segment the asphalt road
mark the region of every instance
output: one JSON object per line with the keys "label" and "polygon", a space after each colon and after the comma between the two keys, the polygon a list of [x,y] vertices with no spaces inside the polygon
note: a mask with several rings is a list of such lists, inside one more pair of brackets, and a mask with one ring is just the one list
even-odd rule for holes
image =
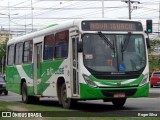
{"label": "asphalt road", "polygon": [[[150,91],[150,96],[146,98],[131,98],[127,99],[126,103],[123,108],[120,108],[120,110],[138,111],[160,111],[160,87],[155,87],[157,88],[151,88]],[[90,111],[96,112],[98,109],[99,113],[101,111],[111,111],[117,109],[111,104],[113,103],[108,102],[104,102],[101,100],[90,100],[88,101],[79,101],[77,105],[76,106],[75,110]],[[21,102],[21,96],[11,92],[8,92],[10,93],[6,96],[4,95],[0,95],[0,101],[15,102]],[[58,103],[58,102],[53,99],[49,98],[42,98],[39,104],[42,105],[46,106],[50,106],[61,107]]]}

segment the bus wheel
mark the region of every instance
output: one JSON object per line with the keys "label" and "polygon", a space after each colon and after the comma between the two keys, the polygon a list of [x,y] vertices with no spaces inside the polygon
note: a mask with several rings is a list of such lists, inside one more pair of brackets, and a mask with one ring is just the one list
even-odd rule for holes
{"label": "bus wheel", "polygon": [[61,89],[61,99],[63,107],[67,109],[72,108],[74,103],[77,101],[70,98],[67,98],[67,94],[66,85],[67,84],[63,83]]}
{"label": "bus wheel", "polygon": [[8,95],[8,91],[7,90],[3,93],[6,95]]}
{"label": "bus wheel", "polygon": [[36,104],[39,103],[40,98],[35,96],[29,96],[32,97],[32,102]]}
{"label": "bus wheel", "polygon": [[125,105],[126,99],[127,98],[116,98],[112,100],[113,105],[117,107],[123,107],[124,103]]}
{"label": "bus wheel", "polygon": [[31,101],[32,97],[30,96],[28,96],[27,90],[27,86],[25,82],[24,82],[22,86],[22,100],[23,102],[29,104],[27,103],[31,103],[32,99]]}

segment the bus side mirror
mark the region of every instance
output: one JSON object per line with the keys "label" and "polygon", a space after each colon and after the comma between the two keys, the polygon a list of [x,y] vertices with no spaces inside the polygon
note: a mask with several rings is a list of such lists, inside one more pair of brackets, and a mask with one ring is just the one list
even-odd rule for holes
{"label": "bus side mirror", "polygon": [[77,44],[77,52],[82,52],[83,50],[83,48],[82,41],[79,41],[78,39]]}
{"label": "bus side mirror", "polygon": [[146,38],[146,40],[147,48],[151,48],[150,43],[150,42],[149,38]]}

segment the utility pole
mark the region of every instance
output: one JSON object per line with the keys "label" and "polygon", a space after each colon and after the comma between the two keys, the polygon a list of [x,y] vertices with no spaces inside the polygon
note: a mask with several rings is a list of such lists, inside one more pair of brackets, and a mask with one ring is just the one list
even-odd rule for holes
{"label": "utility pole", "polygon": [[129,16],[129,19],[131,19],[131,1],[129,0],[128,3]]}
{"label": "utility pole", "polygon": [[8,19],[9,25],[9,40],[11,38],[10,33],[11,35],[10,26],[10,5],[8,1],[8,17],[9,21]]}
{"label": "utility pole", "polygon": [[159,36],[160,27],[159,29],[160,26],[160,0],[159,2],[159,14],[158,27],[158,38]]}
{"label": "utility pole", "polygon": [[132,13],[131,6],[132,8],[131,4],[136,3],[136,4],[140,4],[140,2],[138,1],[126,0],[122,0],[120,1],[124,2],[128,4],[128,7],[129,19],[133,18],[131,16],[131,11]]}
{"label": "utility pole", "polygon": [[11,19],[11,15],[18,15],[18,13],[14,14],[11,14],[10,11],[10,3],[8,1],[8,14],[4,14],[0,13],[2,15],[7,15],[8,17],[9,30],[9,36],[8,36],[10,40],[11,36],[11,23],[10,25]]}
{"label": "utility pole", "polygon": [[104,0],[102,0],[102,18],[104,18]]}
{"label": "utility pole", "polygon": [[32,0],[31,1],[31,11],[32,23],[32,33],[33,31],[33,4]]}

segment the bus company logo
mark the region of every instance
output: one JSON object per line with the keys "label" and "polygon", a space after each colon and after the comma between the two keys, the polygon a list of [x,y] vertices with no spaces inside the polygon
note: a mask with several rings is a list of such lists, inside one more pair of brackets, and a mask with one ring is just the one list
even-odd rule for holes
{"label": "bus company logo", "polygon": [[120,86],[121,84],[121,82],[117,82],[117,86]]}
{"label": "bus company logo", "polygon": [[11,112],[2,112],[2,117],[11,117]]}
{"label": "bus company logo", "polygon": [[54,74],[56,75],[59,74],[64,74],[64,67],[60,68],[59,68],[56,70],[55,70],[51,67],[47,69],[47,76],[50,76]]}

